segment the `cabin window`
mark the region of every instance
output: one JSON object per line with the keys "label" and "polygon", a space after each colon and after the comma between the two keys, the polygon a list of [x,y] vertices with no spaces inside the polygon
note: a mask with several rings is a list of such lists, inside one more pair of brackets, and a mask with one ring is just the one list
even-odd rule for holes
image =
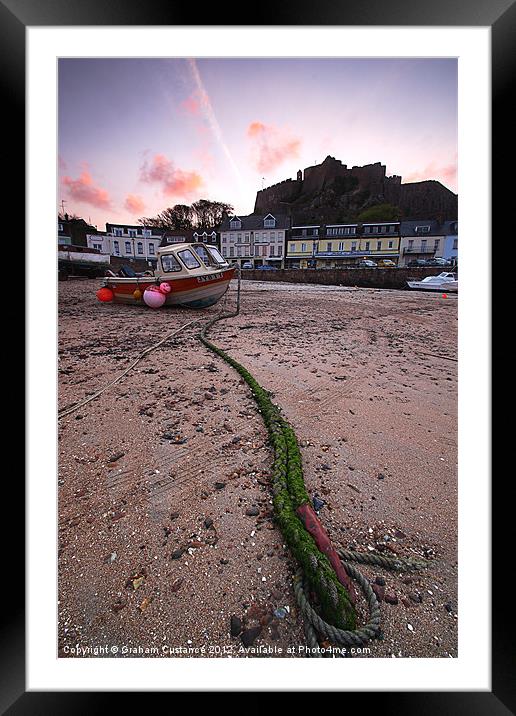
{"label": "cabin window", "polygon": [[217,263],[226,263],[224,259],[217,249],[214,247],[209,247],[207,250],[210,256],[212,256]]}
{"label": "cabin window", "polygon": [[205,265],[209,267],[213,262],[214,261],[210,260],[210,256],[204,246],[196,246],[192,248],[199,258],[203,261]]}
{"label": "cabin window", "polygon": [[183,250],[178,252],[178,255],[188,269],[194,269],[200,267],[200,263],[195,257],[193,253],[188,249]]}
{"label": "cabin window", "polygon": [[162,267],[165,272],[174,272],[181,271],[182,268],[176,257],[172,254],[166,254],[161,257],[161,263]]}

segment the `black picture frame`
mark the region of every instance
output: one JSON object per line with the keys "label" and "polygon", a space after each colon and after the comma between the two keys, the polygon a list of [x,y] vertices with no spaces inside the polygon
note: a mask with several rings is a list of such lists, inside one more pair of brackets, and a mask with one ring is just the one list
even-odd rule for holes
{"label": "black picture frame", "polygon": [[[203,26],[226,25],[455,26],[489,26],[492,33],[492,151],[493,171],[492,194],[493,237],[512,204],[512,183],[503,181],[503,168],[509,158],[515,117],[511,112],[511,80],[516,74],[516,0],[434,0],[430,3],[419,0],[367,0],[346,4],[332,0],[320,0],[316,3],[289,1],[274,5],[266,0],[258,7],[253,5],[253,16],[242,17],[232,13],[234,22],[220,22],[220,6],[202,7]],[[0,74],[5,142],[4,162],[11,170],[10,214],[16,217],[16,233],[20,234],[25,214],[24,194],[25,118],[25,29],[29,26],[130,25],[153,26],[161,25],[186,26],[198,25],[199,8],[162,0],[126,0],[122,3],[111,3],[101,0],[0,0]],[[493,483],[492,498],[497,515],[493,531],[492,652],[492,692],[373,692],[345,695],[345,706],[349,709],[349,698],[367,698],[369,707],[380,709],[381,714],[477,714],[504,715],[515,711],[516,691],[514,675],[512,622],[510,618],[512,597],[507,598],[507,573],[514,572],[510,564],[502,563],[505,554],[504,545],[513,543],[509,530],[513,520],[503,517],[504,506],[508,512],[510,506],[501,494],[504,486]],[[1,613],[1,662],[2,682],[0,707],[3,714],[33,714],[90,713],[118,697],[116,693],[72,692],[25,692],[25,620],[22,599],[24,549],[21,529],[4,554],[4,568],[9,577],[8,594],[16,584],[16,596]],[[20,512],[24,503],[23,484],[20,478],[13,490],[12,500]],[[132,705],[138,707],[139,694],[131,694]],[[498,434],[492,448],[501,447],[502,436]],[[497,305],[498,293],[493,292],[493,314]]]}

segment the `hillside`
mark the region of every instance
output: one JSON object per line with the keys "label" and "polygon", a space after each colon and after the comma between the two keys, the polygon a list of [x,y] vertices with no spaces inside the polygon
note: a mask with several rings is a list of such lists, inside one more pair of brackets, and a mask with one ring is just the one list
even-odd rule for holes
{"label": "hillside", "polygon": [[321,164],[305,168],[304,173],[299,170],[295,180],[289,179],[257,192],[254,213],[278,212],[290,215],[295,223],[333,223],[357,220],[361,212],[373,206],[387,204],[396,208],[400,219],[435,219],[440,221],[457,219],[458,196],[437,181],[431,180],[403,184],[400,176],[386,176],[386,167],[379,162],[361,167],[354,166],[350,169],[339,160],[329,156]]}

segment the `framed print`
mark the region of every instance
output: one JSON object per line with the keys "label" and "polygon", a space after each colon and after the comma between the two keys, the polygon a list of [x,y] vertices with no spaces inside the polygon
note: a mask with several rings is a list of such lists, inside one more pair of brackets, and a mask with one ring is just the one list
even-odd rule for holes
{"label": "framed print", "polygon": [[[11,194],[20,224],[26,216],[26,295],[28,304],[27,609],[16,599],[4,617],[4,708],[9,714],[92,710],[109,691],[355,691],[394,711],[507,713],[514,709],[504,570],[501,565],[506,521],[497,518],[491,535],[489,506],[501,489],[490,479],[490,394],[491,218],[505,215],[508,185],[494,177],[491,195],[491,160],[507,153],[509,81],[513,68],[514,4],[391,4],[388,18],[372,2],[353,7],[290,8],[275,22],[221,23],[208,12],[205,25],[191,24],[190,13],[161,3],[69,6],[5,0],[0,4],[8,167],[23,167],[21,147],[26,147],[26,209],[19,189]],[[9,575],[23,562],[8,550]],[[50,239],[57,219],[57,249]]]}

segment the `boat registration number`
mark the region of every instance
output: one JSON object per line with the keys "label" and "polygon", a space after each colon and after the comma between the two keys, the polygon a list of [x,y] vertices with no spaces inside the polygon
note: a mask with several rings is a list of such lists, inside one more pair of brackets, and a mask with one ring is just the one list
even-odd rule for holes
{"label": "boat registration number", "polygon": [[197,282],[200,283],[215,281],[219,280],[222,278],[222,274],[218,274],[220,275],[210,276],[211,275],[197,277]]}

